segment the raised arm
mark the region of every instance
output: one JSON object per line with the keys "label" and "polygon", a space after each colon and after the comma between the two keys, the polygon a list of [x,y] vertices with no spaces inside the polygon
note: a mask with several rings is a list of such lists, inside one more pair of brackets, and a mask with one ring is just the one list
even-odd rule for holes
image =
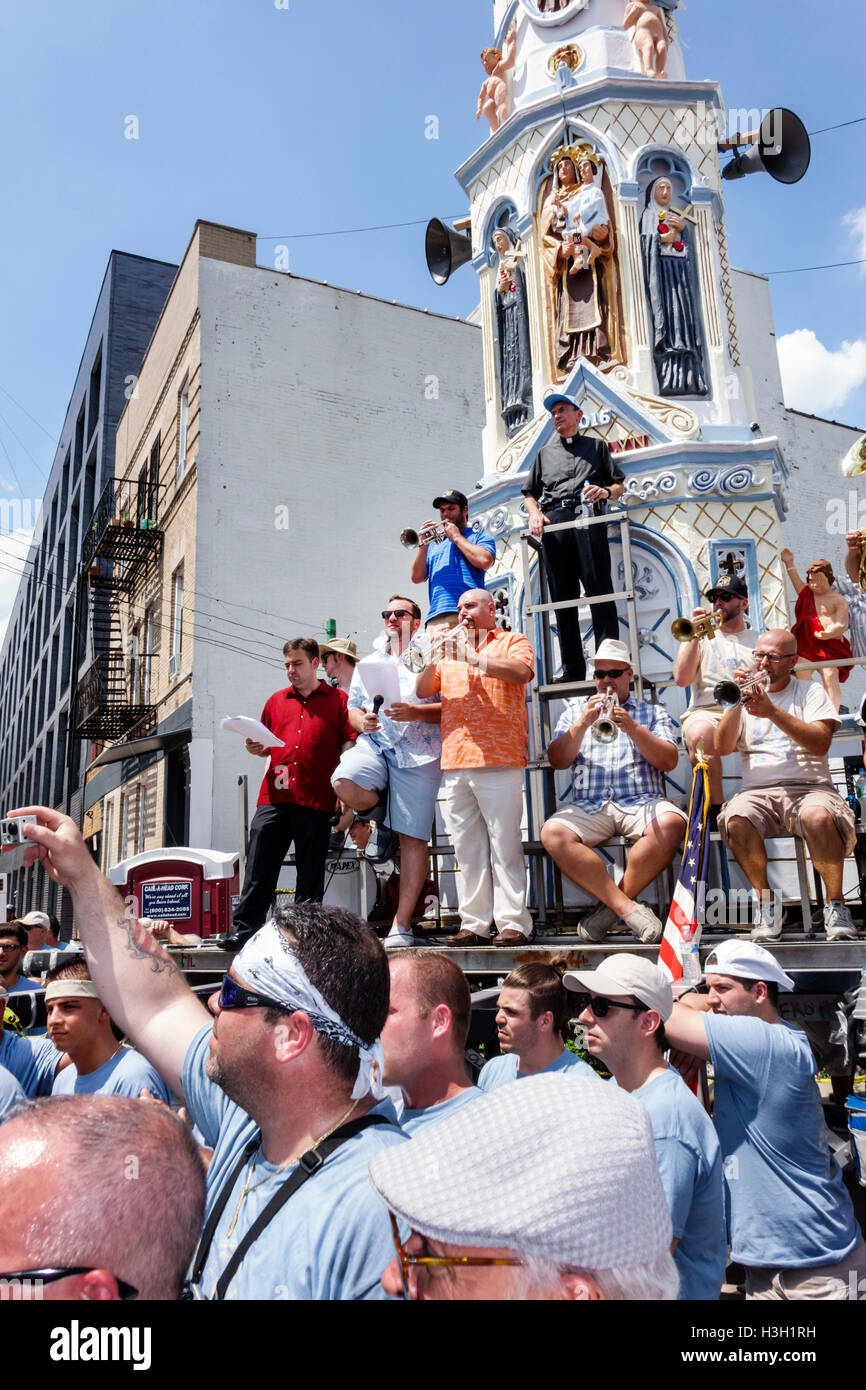
{"label": "raised arm", "polygon": [[90,973],[108,1012],[167,1082],[178,1097],[182,1097],[181,1080],[184,1057],[196,1033],[211,1017],[189,988],[172,959],[136,918],[130,916],[120,895],[97,868],[73,820],[52,809],[34,806],[8,813],[12,815],[36,814],[39,823],[25,825],[23,834],[34,843],[26,857],[28,864],[39,860],[50,877],[70,891]]}
{"label": "raised arm", "polygon": [[805,582],[799,574],[794,563],[794,556],[792,550],[785,548],[780,553],[780,557],[797,595],[806,587]]}
{"label": "raised arm", "polygon": [[858,531],[846,533],[846,550],[844,558],[844,565],[846,573],[853,584],[859,584],[861,558],[863,543],[862,533]]}

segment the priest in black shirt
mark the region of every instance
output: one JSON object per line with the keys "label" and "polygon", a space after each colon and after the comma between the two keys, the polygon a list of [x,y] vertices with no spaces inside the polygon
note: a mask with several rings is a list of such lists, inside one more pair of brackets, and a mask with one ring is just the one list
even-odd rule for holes
{"label": "priest in black shirt", "polygon": [[[624,490],[624,474],[613,462],[606,442],[584,436],[578,431],[582,413],[572,396],[551,393],[543,402],[551,413],[556,434],[537,454],[523,490],[531,534],[541,538],[554,603],[613,591],[606,525],[550,533],[546,527],[582,516],[584,503],[596,515],[602,514],[607,501],[619,499]],[[564,682],[583,681],[587,675],[576,607],[556,613],[563,670],[559,679]],[[596,649],[604,639],[620,637],[615,602],[591,605]]]}

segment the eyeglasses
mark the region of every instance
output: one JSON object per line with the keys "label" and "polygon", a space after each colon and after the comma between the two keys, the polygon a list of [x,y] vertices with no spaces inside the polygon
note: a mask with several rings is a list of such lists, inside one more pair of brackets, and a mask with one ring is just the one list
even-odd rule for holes
{"label": "eyeglasses", "polygon": [[647,1006],[641,1003],[632,1005],[618,1002],[601,995],[595,995],[588,993],[575,993],[575,1005],[579,1014],[589,1009],[597,1019],[604,1019],[612,1008],[616,1008],[636,1012],[647,1011]]}
{"label": "eyeglasses", "polygon": [[629,668],[616,668],[602,671],[598,670],[594,672],[594,679],[597,681],[606,678],[611,678],[613,679],[621,677]]}
{"label": "eyeglasses", "polygon": [[284,1009],[283,1005],[270,998],[247,989],[227,973],[223,978],[219,999],[219,1006],[221,1010],[256,1007],[275,1008]]}
{"label": "eyeglasses", "polygon": [[408,1275],[410,1267],[441,1268],[505,1266],[522,1267],[527,1262],[520,1257],[468,1256],[416,1256],[408,1254],[400,1238],[397,1220],[393,1212],[389,1211],[393,1237],[401,1273],[403,1297],[408,1300],[411,1296],[409,1288]]}
{"label": "eyeglasses", "polygon": [[775,663],[789,659],[794,659],[797,653],[782,654],[782,655],[759,652],[754,652],[755,661],[765,661]]}
{"label": "eyeglasses", "polygon": [[[38,1281],[42,1284],[52,1283],[68,1277],[92,1272],[93,1266],[73,1266],[71,1267],[55,1267],[19,1270],[10,1272],[0,1272],[0,1287],[7,1286],[13,1281],[17,1283]],[[138,1289],[114,1276],[120,1298],[124,1301],[131,1301],[138,1297]]]}
{"label": "eyeglasses", "polygon": [[414,617],[414,613],[410,610],[403,608],[395,610],[382,610],[381,617],[385,620],[391,617],[402,619],[408,617]]}

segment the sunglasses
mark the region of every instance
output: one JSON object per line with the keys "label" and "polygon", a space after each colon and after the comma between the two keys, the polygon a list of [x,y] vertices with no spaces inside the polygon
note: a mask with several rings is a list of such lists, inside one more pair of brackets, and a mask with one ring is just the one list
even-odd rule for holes
{"label": "sunglasses", "polygon": [[242,1008],[260,1007],[284,1009],[284,1005],[268,997],[247,989],[232,977],[227,974],[223,978],[219,999],[219,1006],[221,1010],[228,1010]]}
{"label": "sunglasses", "polygon": [[575,993],[575,1005],[579,1014],[588,1009],[599,1019],[605,1018],[611,1008],[623,1009],[634,1012],[646,1011],[647,1006],[639,1003],[634,1005],[621,1003],[600,995],[594,995],[586,993]]}
{"label": "sunglasses", "polygon": [[593,674],[596,681],[607,678],[615,679],[621,677],[629,668],[618,668],[602,671],[597,671]]}
{"label": "sunglasses", "polygon": [[413,611],[403,608],[395,610],[382,610],[381,617],[385,620],[392,617],[402,619],[409,617],[414,617]]}
{"label": "sunglasses", "polygon": [[525,1260],[519,1257],[467,1256],[416,1256],[408,1254],[400,1238],[398,1225],[394,1213],[389,1211],[394,1243],[400,1268],[403,1297],[409,1301],[411,1297],[408,1278],[410,1267],[439,1268],[508,1266],[521,1267],[525,1265]]}
{"label": "sunglasses", "polygon": [[[64,1278],[91,1272],[92,1266],[72,1266],[70,1267],[56,1267],[29,1269],[0,1273],[0,1281],[8,1286],[9,1281],[21,1282],[25,1281],[42,1284],[52,1283]],[[124,1301],[135,1300],[138,1295],[138,1289],[114,1276],[120,1298]]]}

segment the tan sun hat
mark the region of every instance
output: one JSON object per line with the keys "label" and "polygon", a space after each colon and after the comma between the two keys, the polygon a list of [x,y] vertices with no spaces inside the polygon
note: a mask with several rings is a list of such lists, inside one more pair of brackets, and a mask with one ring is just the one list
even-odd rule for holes
{"label": "tan sun hat", "polygon": [[357,646],[355,642],[348,639],[336,638],[319,647],[320,660],[328,654],[341,654],[350,658],[354,661],[357,661]]}

